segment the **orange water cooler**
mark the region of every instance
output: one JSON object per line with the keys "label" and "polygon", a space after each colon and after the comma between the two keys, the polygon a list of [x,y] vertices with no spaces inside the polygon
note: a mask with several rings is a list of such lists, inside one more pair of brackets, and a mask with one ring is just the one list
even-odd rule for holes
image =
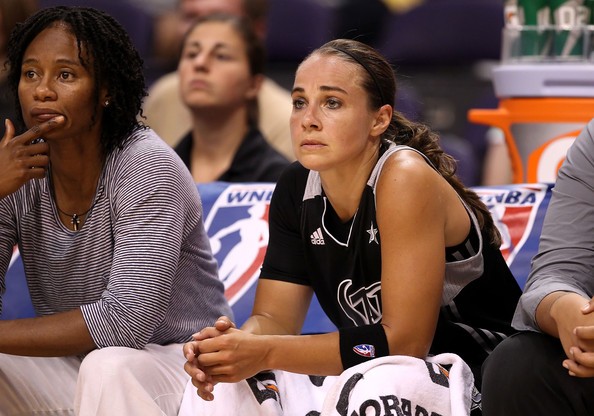
{"label": "orange water cooler", "polygon": [[565,157],[567,150],[582,129],[594,116],[594,66],[592,62],[564,63],[539,63],[529,64],[503,64],[494,69],[493,78],[495,93],[499,100],[498,109],[473,109],[469,111],[468,117],[470,121],[500,128],[504,133],[512,165],[514,183],[537,182],[554,182],[559,168]]}

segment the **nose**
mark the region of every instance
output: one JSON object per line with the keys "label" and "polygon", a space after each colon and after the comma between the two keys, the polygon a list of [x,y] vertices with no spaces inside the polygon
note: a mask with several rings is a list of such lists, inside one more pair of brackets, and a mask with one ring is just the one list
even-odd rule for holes
{"label": "nose", "polygon": [[210,63],[210,59],[208,54],[206,53],[198,53],[192,60],[193,67],[198,70],[204,70],[208,68]]}
{"label": "nose", "polygon": [[302,114],[302,125],[304,129],[309,130],[318,130],[321,126],[318,112],[319,112],[317,106],[313,105],[307,105]]}
{"label": "nose", "polygon": [[42,102],[56,99],[56,92],[52,87],[48,79],[41,79],[35,88],[34,93],[34,98]]}

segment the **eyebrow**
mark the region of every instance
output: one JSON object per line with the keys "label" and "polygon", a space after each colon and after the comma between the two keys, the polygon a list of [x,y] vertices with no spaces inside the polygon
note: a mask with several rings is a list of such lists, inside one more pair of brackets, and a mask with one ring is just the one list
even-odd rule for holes
{"label": "eyebrow", "polygon": [[[335,91],[343,93],[347,95],[349,95],[347,91],[339,87],[329,86],[322,86],[319,88],[321,91],[330,92]],[[305,92],[304,88],[300,87],[297,87],[293,88],[292,93],[298,92],[301,93]]]}
{"label": "eyebrow", "polygon": [[[68,59],[62,58],[56,60],[56,63],[70,65],[82,66],[83,65],[79,62]],[[22,61],[22,64],[31,64],[39,62],[39,60],[35,58],[29,58],[27,59]]]}
{"label": "eyebrow", "polygon": [[[222,48],[225,49],[232,49],[230,45],[222,42],[218,42],[214,44],[213,50],[217,50]],[[187,42],[186,47],[203,47],[203,46],[201,42],[196,40],[196,41]]]}

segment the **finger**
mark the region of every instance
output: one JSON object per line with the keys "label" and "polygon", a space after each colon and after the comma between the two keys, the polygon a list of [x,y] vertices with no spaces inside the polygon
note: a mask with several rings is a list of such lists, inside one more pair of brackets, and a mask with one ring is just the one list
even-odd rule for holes
{"label": "finger", "polygon": [[220,365],[215,365],[204,367],[204,369],[210,380],[218,382],[230,382],[231,378],[236,372],[236,367],[231,365],[218,364]]}
{"label": "finger", "polygon": [[2,141],[10,141],[14,137],[15,131],[14,125],[10,119],[5,119],[5,133],[2,139]]}
{"label": "finger", "polygon": [[191,381],[194,386],[197,390],[198,395],[205,400],[213,400],[214,398],[212,393],[214,390],[214,383],[209,379],[203,382],[192,378]]}
{"label": "finger", "polygon": [[205,391],[201,389],[197,389],[197,393],[202,399],[206,401],[210,401],[214,400],[214,396],[211,392]]}
{"label": "finger", "polygon": [[191,378],[192,385],[198,389],[204,392],[208,392],[210,393],[212,392],[214,388],[214,384],[210,381],[201,381],[194,378]]}
{"label": "finger", "polygon": [[197,356],[196,359],[197,363],[200,367],[205,369],[207,374],[211,374],[209,373],[210,367],[216,365],[220,364],[220,355],[216,351],[212,352],[204,352]]}
{"label": "finger", "polygon": [[197,350],[200,356],[208,353],[215,353],[223,350],[229,348],[229,345],[223,337],[214,337],[199,341],[196,341],[198,345],[197,346]]}
{"label": "finger", "polygon": [[12,141],[23,144],[29,144],[34,140],[41,137],[53,129],[63,124],[65,119],[64,116],[57,116],[47,121],[32,127],[28,130],[22,134],[13,138]]}
{"label": "finger", "polygon": [[574,361],[581,366],[585,367],[590,368],[594,371],[594,353],[584,351],[577,347],[570,347],[570,357]]}
{"label": "finger", "polygon": [[207,339],[216,337],[220,335],[222,335],[222,333],[215,328],[213,327],[207,327],[202,330],[196,334],[193,335],[194,340],[197,341],[202,341]]}
{"label": "finger", "polygon": [[30,156],[27,162],[31,169],[38,168],[40,168],[44,170],[49,164],[49,158],[47,155],[41,154],[36,154],[31,156]]}
{"label": "finger", "polygon": [[215,328],[220,331],[223,332],[231,328],[236,328],[235,324],[233,323],[231,319],[225,316],[222,316],[217,320],[215,324]]}
{"label": "finger", "polygon": [[587,378],[594,377],[594,369],[580,365],[576,362],[568,359],[563,361],[563,367],[567,369],[570,376],[582,378]]}
{"label": "finger", "polygon": [[197,366],[190,363],[185,363],[184,368],[185,372],[191,377],[193,383],[197,388],[199,384],[209,382],[209,378],[202,369]]}
{"label": "finger", "polygon": [[592,312],[593,310],[594,312],[594,297],[587,302],[587,303],[582,306],[581,310],[583,314],[587,314]]}
{"label": "finger", "polygon": [[585,341],[590,341],[594,340],[594,326],[579,326],[574,329],[574,335],[578,338]]}
{"label": "finger", "polygon": [[198,368],[196,364],[188,361],[186,361],[183,367],[185,372],[191,377],[195,374],[196,369]]}
{"label": "finger", "polygon": [[219,375],[213,375],[212,378],[216,383],[236,383],[246,378],[238,377],[239,376],[232,374],[234,373],[223,373]]}
{"label": "finger", "polygon": [[229,327],[237,328],[233,321],[229,317],[225,316],[221,316],[217,321],[217,323],[220,323]]}
{"label": "finger", "polygon": [[27,172],[27,179],[41,179],[45,177],[46,175],[46,169],[42,167],[31,167]]}
{"label": "finger", "polygon": [[28,156],[43,155],[47,155],[49,152],[49,147],[48,143],[44,142],[37,142],[39,143],[35,143],[28,145],[22,146],[22,154]]}
{"label": "finger", "polygon": [[194,361],[198,351],[197,343],[195,341],[191,341],[186,343],[183,345],[183,354],[185,358],[186,358],[188,362],[193,361]]}

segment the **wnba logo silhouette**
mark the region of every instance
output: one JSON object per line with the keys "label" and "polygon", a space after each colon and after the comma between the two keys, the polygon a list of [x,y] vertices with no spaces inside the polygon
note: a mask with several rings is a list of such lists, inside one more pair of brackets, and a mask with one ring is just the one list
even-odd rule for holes
{"label": "wnba logo silhouette", "polygon": [[535,227],[536,220],[542,221],[543,212],[539,217],[539,210],[547,195],[549,184],[529,184],[508,186],[475,188],[476,192],[491,212],[493,220],[500,233],[502,241],[500,249],[504,258],[521,285],[525,283],[522,279],[526,278],[529,271],[530,259],[520,260],[517,268],[514,261],[520,253],[533,253],[538,249],[540,226]]}
{"label": "wnba logo silhouette", "polygon": [[234,305],[253,284],[257,280],[268,242],[268,216],[269,204],[275,184],[239,184],[228,186],[219,196],[212,206],[205,221],[205,226],[209,236],[213,253],[217,261],[219,269],[219,277],[225,286],[225,294],[230,304]]}

